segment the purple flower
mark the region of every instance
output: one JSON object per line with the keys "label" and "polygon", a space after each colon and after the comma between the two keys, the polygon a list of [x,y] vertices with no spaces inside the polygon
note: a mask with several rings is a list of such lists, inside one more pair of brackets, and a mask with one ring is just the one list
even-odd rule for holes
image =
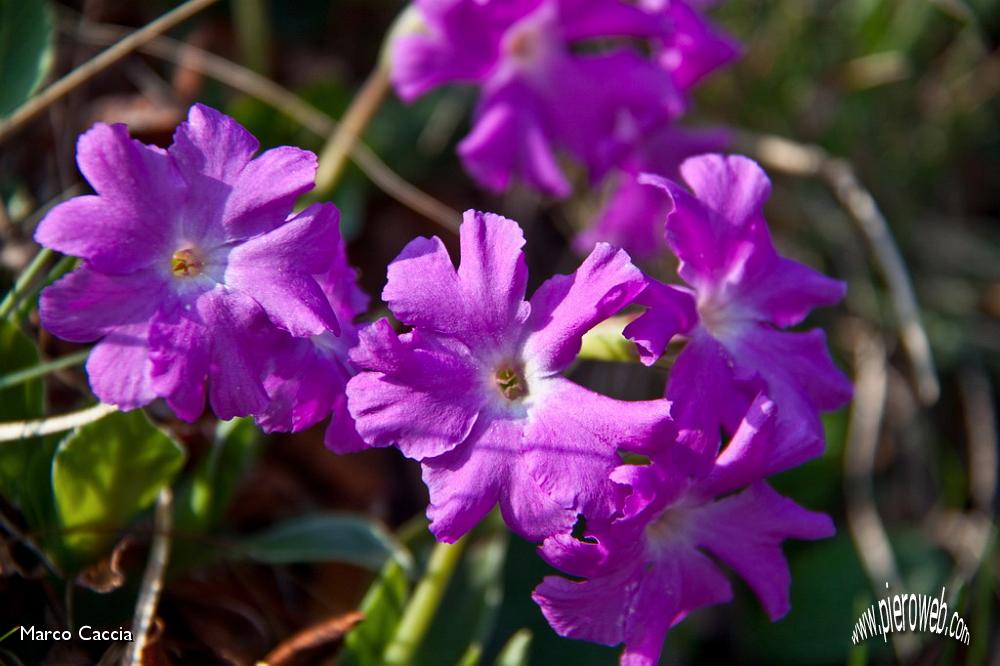
{"label": "purple flower", "polygon": [[261,379],[265,358],[278,328],[298,337],[340,332],[336,316],[314,276],[329,267],[338,237],[335,207],[316,204],[290,217],[294,199],[312,187],[316,163],[314,154],[291,147],[273,148],[256,157],[258,141],[235,121],[208,107],[195,104],[167,150],[132,141],[125,126],[98,124],[79,138],[77,156],[80,170],[98,194],[74,198],[54,208],[39,225],[35,240],[48,247],[83,258],[82,266],[42,292],[40,307],[42,324],[57,336],[76,342],[98,341],[86,363],[92,389],[101,400],[131,410],[162,396],[180,417],[192,421],[203,411],[206,393],[215,413],[222,419],[264,411],[269,400]]}
{"label": "purple flower", "polygon": [[670,72],[673,81],[678,90],[686,92],[708,75],[738,58],[741,54],[740,44],[718,30],[696,10],[708,3],[690,2],[683,0],[640,0],[640,6],[654,12],[662,12],[671,22],[672,30],[656,41],[656,56],[662,67]]}
{"label": "purple flower", "polygon": [[461,264],[456,270],[439,238],[412,240],[390,266],[383,298],[394,315],[413,330],[398,336],[384,319],[361,331],[361,342],[351,357],[361,371],[348,383],[349,408],[361,436],[372,446],[396,445],[408,457],[421,461],[430,496],[431,529],[439,540],[453,541],[469,530],[497,503],[510,527],[527,538],[538,539],[569,528],[580,510],[602,515],[612,511],[616,494],[607,474],[620,463],[617,449],[639,450],[654,442],[670,441],[674,435],[667,401],[623,402],[590,392],[560,375],[579,353],[582,334],[632,301],[643,288],[646,280],[623,251],[599,244],[574,274],[551,277],[526,301],[527,270],[521,249],[525,238],[516,222],[491,214],[468,211],[460,230]]}
{"label": "purple flower", "polygon": [[[392,79],[400,96],[408,101],[446,83],[470,83],[479,86],[481,93],[471,133],[460,143],[459,152],[468,171],[483,185],[497,191],[506,190],[516,178],[548,194],[566,196],[571,187],[556,158],[564,150],[587,168],[592,178],[599,178],[620,156],[625,148],[648,128],[679,115],[684,104],[673,84],[673,75],[652,58],[623,43],[625,38],[667,38],[671,26],[665,12],[650,12],[619,0],[417,0],[415,4],[424,20],[426,31],[399,37],[394,50]],[[595,51],[594,45],[603,42],[605,47]]]}
{"label": "purple flower", "polygon": [[676,466],[668,448],[649,455],[650,465],[622,465],[611,473],[621,492],[622,517],[612,522],[589,521],[580,539],[565,533],[547,538],[539,552],[550,564],[583,581],[575,582],[559,577],[547,577],[532,594],[548,621],[560,635],[608,645],[626,644],[621,659],[622,666],[654,666],[658,660],[667,631],[695,609],[731,600],[733,590],[713,558],[737,572],[758,596],[772,621],[788,613],[790,573],[779,544],[787,538],[816,539],[833,535],[835,526],[827,515],[807,511],[774,491],[762,479],[767,459],[775,449],[775,405],[762,397],[756,398],[726,448],[713,458],[711,466],[693,478],[683,466]]}
{"label": "purple flower", "polygon": [[268,408],[256,417],[257,424],[266,432],[297,432],[318,423],[328,416],[332,417],[325,436],[327,446],[338,452],[359,451],[364,445],[356,431],[353,419],[348,412],[345,388],[348,380],[355,372],[348,356],[348,351],[358,343],[357,327],[354,323],[355,318],[367,309],[369,297],[357,286],[357,273],[348,263],[345,242],[338,236],[334,245],[334,254],[329,268],[320,274],[314,275],[340,325],[340,335],[327,331],[308,337],[295,337],[288,334],[277,336],[269,355],[264,384],[269,400]]}
{"label": "purple flower", "polygon": [[792,332],[781,329],[800,324],[814,307],[834,304],[842,298],[846,285],[776,253],[761,209],[770,192],[770,182],[757,164],[740,156],[707,155],[688,159],[679,170],[693,192],[655,175],[644,179],[667,193],[672,205],[666,224],[666,241],[680,260],[679,274],[687,283],[697,308],[697,322],[688,328],[678,322],[678,301],[684,291],[662,285],[649,287],[651,295],[670,290],[663,307],[653,305],[626,329],[625,336],[638,342],[644,363],[652,363],[663,351],[672,332],[686,333],[688,340],[671,371],[665,395],[674,403],[674,416],[680,430],[680,442],[692,453],[691,465],[708,465],[718,446],[720,428],[732,434],[758,391],[763,391],[777,406],[777,438],[781,443],[766,463],[767,475],[791,467],[822,453],[825,440],[818,412],[839,408],[851,398],[851,385],[829,356],[823,331]]}
{"label": "purple flower", "polygon": [[596,242],[606,242],[624,249],[635,259],[649,259],[664,253],[667,249],[662,230],[662,221],[671,209],[669,197],[658,189],[650,187],[638,181],[640,173],[653,173],[671,178],[678,178],[680,165],[686,158],[699,154],[721,150],[729,143],[729,133],[722,129],[690,130],[671,125],[666,125],[636,147],[608,177],[609,194],[591,226],[577,236],[573,244],[578,252],[587,254]]}

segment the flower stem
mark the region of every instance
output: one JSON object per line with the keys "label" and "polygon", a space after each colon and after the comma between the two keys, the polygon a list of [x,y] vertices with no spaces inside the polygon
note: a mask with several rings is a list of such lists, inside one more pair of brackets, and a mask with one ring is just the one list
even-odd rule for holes
{"label": "flower stem", "polygon": [[54,252],[48,248],[42,248],[19,276],[12,287],[0,302],[0,320],[6,319],[15,308],[18,302],[38,275],[44,269],[50,258],[54,256]]}
{"label": "flower stem", "polygon": [[56,359],[20,370],[0,377],[0,390],[23,383],[30,380],[67,367],[71,367],[85,362],[91,350],[87,349],[73,354],[60,357]]}
{"label": "flower stem", "polygon": [[379,63],[366,80],[321,152],[316,179],[315,196],[322,196],[329,193],[337,183],[358,140],[377,112],[390,90],[389,70],[383,59]]}
{"label": "flower stem", "polygon": [[436,613],[445,591],[464,550],[467,539],[463,538],[453,544],[437,543],[431,555],[426,572],[416,588],[412,597],[403,614],[394,636],[385,651],[383,663],[387,666],[404,666],[410,664],[416,651],[419,647]]}
{"label": "flower stem", "polygon": [[83,410],[62,415],[31,421],[21,421],[0,423],[0,442],[14,441],[66,431],[96,421],[117,410],[115,406],[101,403]]}

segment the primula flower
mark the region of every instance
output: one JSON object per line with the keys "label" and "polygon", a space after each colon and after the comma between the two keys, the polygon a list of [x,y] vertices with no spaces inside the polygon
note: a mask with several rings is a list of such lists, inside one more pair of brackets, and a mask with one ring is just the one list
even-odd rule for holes
{"label": "primula flower", "polygon": [[350,356],[361,371],[348,383],[349,408],[361,436],[372,446],[396,445],[408,457],[419,460],[430,496],[431,529],[439,540],[453,541],[473,527],[497,502],[511,529],[533,540],[570,527],[581,509],[602,515],[612,512],[615,496],[607,474],[620,462],[617,449],[639,450],[654,442],[668,441],[674,436],[667,401],[624,402],[596,394],[559,375],[578,355],[583,333],[630,302],[644,287],[644,277],[623,251],[599,244],[573,275],[558,275],[544,282],[529,301],[525,300],[527,272],[522,249],[524,238],[518,223],[498,216],[469,210],[460,229],[461,263],[456,270],[439,238],[417,238],[390,264],[383,298],[394,315],[413,330],[398,336],[384,319],[361,331],[361,343]]}
{"label": "primula flower", "polygon": [[325,435],[326,445],[336,451],[353,451],[364,447],[347,408],[345,389],[347,381],[355,373],[347,352],[358,343],[357,327],[354,322],[355,318],[367,309],[369,297],[358,287],[356,271],[348,264],[345,242],[339,236],[334,246],[334,256],[328,269],[314,277],[324,293],[340,325],[340,335],[328,331],[308,337],[295,337],[288,334],[279,334],[270,352],[264,384],[269,400],[268,408],[256,417],[257,424],[266,432],[296,432],[309,427],[330,416],[331,420]]}
{"label": "primula flower", "polygon": [[670,73],[674,84],[679,91],[688,92],[700,81],[711,73],[737,59],[741,54],[741,48],[736,41],[713,26],[697,9],[709,3],[701,2],[687,2],[683,0],[640,0],[639,5],[650,11],[664,14],[670,22],[673,29],[655,41],[657,58],[662,67]]}
{"label": "primula flower", "polygon": [[607,178],[608,190],[607,198],[597,214],[591,226],[580,233],[573,242],[576,250],[583,254],[589,252],[595,242],[606,242],[624,249],[635,259],[650,259],[665,252],[667,247],[662,230],[662,222],[671,208],[669,197],[660,190],[639,182],[639,176],[644,173],[653,173],[674,179],[678,177],[680,164],[689,157],[703,153],[720,151],[729,143],[729,133],[722,129],[687,129],[668,124],[639,144],[617,167]]}
{"label": "primula flower", "polygon": [[290,217],[293,200],[312,187],[317,158],[311,153],[291,147],[274,148],[254,158],[259,142],[234,120],[208,107],[195,104],[167,150],[130,139],[126,125],[97,124],[78,139],[77,161],[81,171],[97,194],[74,198],[54,208],[39,225],[35,237],[40,244],[83,259],[82,265],[41,293],[40,312],[43,325],[57,336],[76,342],[99,341],[88,357],[87,369],[92,389],[101,400],[128,410],[162,397],[180,417],[192,421],[203,411],[206,393],[215,413],[222,419],[264,411],[269,400],[261,379],[265,357],[277,327],[299,337],[339,331],[338,321],[314,275],[328,268],[339,237],[334,206],[314,205]]}
{"label": "primula flower", "polygon": [[680,260],[679,274],[688,284],[697,309],[696,324],[678,327],[679,299],[685,298],[683,290],[653,283],[649,290],[663,305],[654,304],[625,330],[625,336],[638,342],[643,362],[652,363],[663,351],[674,330],[687,335],[687,343],[671,370],[665,395],[672,401],[682,443],[692,454],[692,465],[708,465],[718,445],[720,427],[732,434],[757,392],[762,391],[778,406],[776,438],[781,442],[765,465],[768,474],[792,467],[823,452],[824,436],[818,412],[839,408],[851,398],[851,385],[829,356],[823,331],[794,332],[781,329],[799,324],[814,307],[834,304],[842,298],[846,285],[776,253],[761,209],[770,192],[770,182],[757,163],[740,156],[705,155],[689,159],[679,169],[692,191],[662,177],[648,176],[644,180],[667,193],[672,207],[666,222],[666,241]]}
{"label": "primula flower", "polygon": [[658,661],[667,631],[695,609],[731,600],[732,588],[712,557],[738,573],[758,596],[772,621],[788,613],[790,573],[780,545],[786,538],[815,539],[831,536],[835,527],[828,516],[804,509],[778,494],[763,480],[767,458],[774,454],[775,406],[765,398],[757,397],[726,448],[696,477],[674,464],[669,447],[650,455],[650,465],[621,465],[611,474],[621,491],[621,518],[610,522],[588,522],[580,539],[566,533],[547,538],[539,552],[553,566],[583,581],[575,582],[556,576],[546,578],[532,594],[548,621],[560,635],[608,645],[626,644],[620,661],[623,666],[654,666]]}
{"label": "primula flower", "polygon": [[619,158],[625,148],[646,129],[680,114],[684,102],[675,88],[671,72],[624,41],[630,39],[667,38],[672,26],[664,12],[651,12],[619,0],[416,0],[415,5],[425,23],[425,31],[399,37],[394,46],[392,80],[399,95],[407,102],[447,82],[478,84],[481,93],[471,132],[461,143],[458,150],[468,171],[484,186],[502,192],[516,178],[546,193],[561,196],[569,195],[570,185],[557,160],[559,151],[565,151],[586,167],[592,178],[598,178]]}

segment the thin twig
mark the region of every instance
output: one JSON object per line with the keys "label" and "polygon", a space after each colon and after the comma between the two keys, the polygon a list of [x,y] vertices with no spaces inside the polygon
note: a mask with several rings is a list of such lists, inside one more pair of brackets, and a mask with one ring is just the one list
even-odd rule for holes
{"label": "thin twig", "polygon": [[117,407],[103,403],[99,403],[89,408],[68,414],[29,421],[23,421],[0,423],[0,442],[16,441],[65,431],[94,422],[116,411]]}
{"label": "thin twig", "polygon": [[320,153],[317,174],[317,192],[321,194],[331,191],[341,175],[353,148],[389,93],[390,83],[388,68],[380,61],[365,81]]}
{"label": "thin twig", "polygon": [[119,41],[51,85],[16,110],[7,120],[0,124],[0,143],[21,128],[53,103],[61,99],[73,90],[153,39],[218,1],[219,0],[188,0],[188,1]]}
{"label": "thin twig", "polygon": [[172,518],[172,491],[168,486],[160,491],[157,499],[154,516],[155,532],[146,569],[143,578],[132,624],[133,637],[122,663],[127,666],[141,666],[143,653],[149,630],[152,625],[163,584],[165,570],[168,562],[170,549],[170,530]]}
{"label": "thin twig", "polygon": [[888,286],[898,321],[900,339],[908,355],[914,374],[917,394],[924,405],[931,405],[939,398],[940,389],[928,338],[922,323],[914,290],[903,258],[894,240],[888,223],[871,194],[863,187],[849,162],[832,156],[818,146],[798,143],[779,136],[741,133],[737,137],[737,145],[768,168],[796,176],[819,178],[825,182],[839,202],[857,223]]}
{"label": "thin twig", "polygon": [[[898,591],[901,580],[890,543],[875,502],[873,487],[874,465],[885,406],[888,384],[885,349],[878,336],[859,325],[855,332],[859,340],[855,345],[855,393],[847,430],[844,461],[845,467],[844,478],[847,522],[861,562],[877,596],[885,596],[885,583]],[[898,657],[904,662],[918,647],[911,635],[893,634],[893,643]]]}
{"label": "thin twig", "polygon": [[[291,118],[313,133],[324,138],[332,135],[338,126],[334,119],[279,84],[227,59],[192,45],[166,37],[158,37],[141,47],[140,51],[166,61],[195,70],[245,94],[260,100]],[[457,232],[460,217],[458,212],[406,181],[381,160],[374,151],[361,141],[356,141],[351,149],[350,156],[360,169],[377,187],[400,203],[450,231]],[[81,27],[77,36],[84,41],[95,44],[113,43],[125,30],[117,26],[89,24]]]}

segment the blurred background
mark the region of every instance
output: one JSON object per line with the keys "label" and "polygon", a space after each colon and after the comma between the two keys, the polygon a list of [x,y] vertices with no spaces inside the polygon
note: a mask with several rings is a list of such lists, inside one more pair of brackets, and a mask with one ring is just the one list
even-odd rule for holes
{"label": "blurred background", "polygon": [[[734,127],[732,150],[748,152],[768,167],[776,187],[766,213],[781,251],[849,282],[847,301],[815,315],[810,323],[827,328],[835,357],[857,382],[855,405],[824,417],[829,443],[824,457],[774,479],[779,491],[836,519],[838,535],[826,541],[786,544],[792,570],[792,612],[772,625],[742,581],[733,604],[698,611],[669,634],[663,664],[1000,664],[1000,589],[996,581],[997,389],[1000,379],[1000,4],[994,0],[733,0],[712,10],[712,17],[745,46],[744,58],[701,85],[685,125]],[[187,456],[178,483],[172,563],[148,656],[154,664],[252,664],[296,633],[307,638],[286,663],[378,663],[367,651],[392,624],[409,586],[403,566],[366,553],[363,538],[349,553],[350,525],[322,521],[343,511],[378,520],[422,565],[431,544],[422,516],[426,500],[417,465],[389,449],[336,458],[322,446],[322,426],[298,435],[263,437],[250,424],[181,423],[152,412],[183,443]],[[261,81],[275,82],[322,113],[338,119],[376,64],[383,38],[404,3],[387,0],[235,0],[216,4],[79,87],[0,145],[0,287],[6,288],[37,251],[31,231],[50,205],[86,190],[74,163],[75,137],[96,121],[128,123],[136,138],[165,146],[191,103],[199,100],[232,115],[267,145],[292,144],[320,152],[325,128],[275,101]],[[55,443],[30,441],[0,447],[0,509],[5,517],[0,555],[0,634],[15,625],[57,626],[64,621],[111,627],[129,622],[150,540],[150,512],[128,521],[86,561],[67,566],[63,580],[47,573],[17,533],[58,552],[47,460]],[[451,87],[407,107],[389,95],[363,138],[398,175],[455,209],[480,208],[518,219],[525,226],[533,285],[579,261],[569,243],[595,212],[594,196],[556,203],[519,190],[497,198],[476,188],[457,163],[453,147],[466,132],[475,91]],[[549,570],[526,544],[490,521],[478,528],[416,664],[492,663],[516,631],[530,630],[530,664],[616,664],[617,650],[560,639],[549,628],[528,595]],[[168,2],[0,0],[0,116],[10,113],[39,82],[55,79],[174,6]],[[438,234],[454,249],[450,233],[389,197],[352,165],[330,195],[342,211],[343,230],[364,288],[376,296],[366,320],[381,315],[385,266],[413,236]],[[972,645],[918,632],[896,643],[873,639],[853,647],[850,633],[862,610],[883,596],[886,581],[898,592],[945,594],[970,627]],[[580,361],[573,378],[617,398],[659,397],[666,372],[629,363]],[[0,642],[0,663],[86,664],[115,658],[115,642],[24,643]],[[82,405],[88,392],[83,371],[70,367],[33,386],[56,413]],[[27,312],[21,328],[45,360],[79,350],[38,330],[35,314]],[[370,616],[344,648],[332,624],[364,601]],[[0,392],[0,421],[21,418],[14,405],[25,393]],[[9,373],[15,355],[35,352],[7,336],[2,374]],[[866,189],[885,218],[851,208]],[[34,462],[24,463],[24,446],[35,445]]]}

